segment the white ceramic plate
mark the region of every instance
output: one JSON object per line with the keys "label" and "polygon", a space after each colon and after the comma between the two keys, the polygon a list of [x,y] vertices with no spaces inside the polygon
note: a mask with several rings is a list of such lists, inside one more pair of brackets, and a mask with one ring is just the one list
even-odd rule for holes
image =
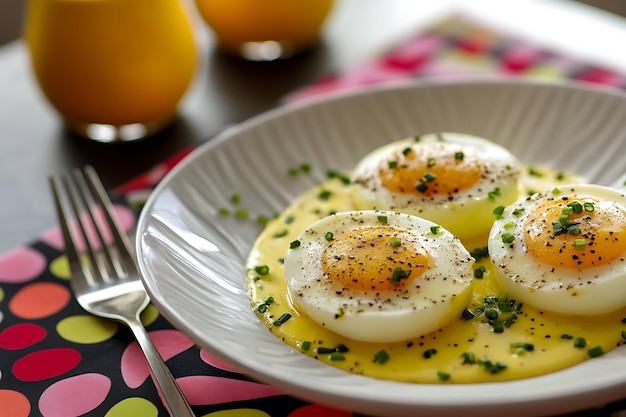
{"label": "white ceramic plate", "polygon": [[[536,378],[498,384],[439,385],[397,383],[348,374],[296,352],[267,331],[252,312],[244,287],[244,262],[260,228],[256,221],[218,214],[222,207],[233,207],[230,198],[235,192],[243,198],[238,207],[247,209],[251,216],[278,212],[303,191],[325,179],[327,170],[350,170],[364,154],[384,143],[420,133],[436,131],[458,131],[484,136],[507,147],[524,162],[551,166],[583,174],[595,182],[608,185],[621,184],[626,167],[626,95],[614,90],[525,82],[479,82],[429,83],[389,86],[276,109],[232,128],[193,152],[162,181],[146,204],[138,223],[137,252],[146,287],[161,313],[200,346],[235,365],[248,375],[302,398],[368,414],[395,416],[453,416],[548,415],[596,405],[626,396],[626,348],[619,348],[608,354],[563,371]],[[288,176],[289,169],[309,162],[313,167],[313,175]]]}

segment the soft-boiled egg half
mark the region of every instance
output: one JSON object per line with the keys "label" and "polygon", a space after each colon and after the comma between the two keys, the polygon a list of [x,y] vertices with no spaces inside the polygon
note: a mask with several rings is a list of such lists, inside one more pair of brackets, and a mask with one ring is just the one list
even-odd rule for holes
{"label": "soft-boiled egg half", "polygon": [[460,316],[471,295],[474,260],[458,239],[439,225],[415,216],[402,213],[370,210],[342,212],[325,217],[305,229],[291,245],[284,261],[284,269],[290,296],[299,309],[321,325],[336,333],[351,339],[370,342],[397,342],[423,335],[444,327],[449,321]]}
{"label": "soft-boiled egg half", "polygon": [[533,195],[503,209],[501,217],[495,221],[489,237],[489,253],[496,268],[496,277],[499,283],[510,296],[528,304],[544,310],[573,315],[600,315],[626,306],[626,197],[623,192],[602,186],[577,184],[560,186],[550,191]]}
{"label": "soft-boiled egg half", "polygon": [[509,204],[518,199],[518,182],[522,166],[517,158],[506,149],[486,139],[459,133],[437,133],[423,135],[394,142],[376,149],[362,159],[353,171],[353,201],[355,208],[362,210],[371,209],[399,211],[420,216],[443,226],[461,239],[465,239],[487,234],[493,221],[492,212],[495,207]]}

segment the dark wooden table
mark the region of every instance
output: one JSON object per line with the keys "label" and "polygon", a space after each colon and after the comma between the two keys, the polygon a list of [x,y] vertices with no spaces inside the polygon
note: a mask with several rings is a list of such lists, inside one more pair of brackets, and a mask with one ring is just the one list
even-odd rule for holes
{"label": "dark wooden table", "polygon": [[[339,0],[325,28],[322,42],[314,49],[285,61],[258,63],[248,62],[222,54],[217,49],[211,32],[199,22],[202,57],[195,81],[181,105],[179,119],[174,126],[157,136],[141,142],[119,145],[105,145],[86,141],[67,132],[39,91],[30,71],[27,50],[19,37],[25,0],[1,0],[0,5],[0,97],[0,253],[20,244],[27,243],[56,223],[48,189],[47,177],[52,174],[64,172],[73,167],[91,164],[99,171],[107,187],[113,187],[130,179],[184,148],[204,143],[227,126],[237,123],[279,105],[284,95],[327,74],[344,69],[378,53],[386,46],[442,15],[451,12],[462,2],[466,9],[481,9],[493,20],[500,20],[496,13],[507,13],[509,7],[526,7],[514,4],[498,12],[498,3],[485,0],[461,2],[457,1],[419,2],[412,0],[385,0],[384,7],[379,0]],[[555,32],[555,40],[559,39],[559,27],[546,31],[538,26],[538,35]],[[554,2],[560,7],[569,8],[570,1]],[[607,28],[615,23],[610,17]]]}

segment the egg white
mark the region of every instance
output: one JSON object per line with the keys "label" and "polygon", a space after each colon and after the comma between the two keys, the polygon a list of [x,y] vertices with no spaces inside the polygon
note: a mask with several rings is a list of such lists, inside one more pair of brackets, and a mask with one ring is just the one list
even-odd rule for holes
{"label": "egg white", "polygon": [[[284,269],[290,298],[298,309],[326,328],[350,339],[369,342],[393,342],[407,340],[439,329],[451,320],[460,316],[471,294],[474,260],[456,237],[443,228],[438,228],[435,223],[411,215],[394,212],[368,210],[342,212],[325,217],[307,228],[298,238],[299,246],[289,249],[284,260]],[[381,226],[380,215],[386,219],[386,231],[404,241],[410,241],[428,257],[428,269],[398,291],[380,291],[345,288],[338,292],[337,286],[324,275],[322,258],[330,243],[326,236],[329,231],[336,237],[355,229]]]}
{"label": "egg white", "polygon": [[[544,310],[573,315],[596,315],[608,313],[626,306],[626,241],[618,241],[613,243],[623,254],[607,264],[578,267],[548,265],[532,256],[524,239],[527,234],[542,235],[546,245],[556,245],[553,231],[551,239],[549,231],[554,227],[547,218],[530,218],[534,210],[552,201],[583,201],[587,198],[597,198],[601,204],[596,204],[594,211],[603,210],[610,215],[609,223],[617,230],[626,230],[626,197],[623,192],[603,186],[586,184],[562,185],[553,190],[537,194],[517,202],[505,208],[502,217],[494,222],[489,238],[488,246],[491,259],[496,269],[495,278],[511,298]],[[570,238],[583,237],[587,221],[580,220],[581,234]],[[594,255],[602,256],[599,247]],[[504,238],[508,243],[503,242],[504,234],[509,234],[509,238]],[[567,261],[555,259],[556,263]]]}
{"label": "egg white", "polygon": [[[371,152],[360,161],[353,172],[352,181],[354,185],[353,204],[358,210],[373,209],[398,211],[419,216],[440,224],[463,240],[487,235],[493,221],[492,211],[495,207],[512,203],[519,196],[518,183],[521,172],[521,162],[506,149],[488,140],[467,134],[445,132],[422,135],[418,138],[408,138],[388,144]],[[407,149],[411,149],[419,154],[421,158],[428,158],[435,164],[445,156],[459,152],[463,155],[463,163],[476,164],[482,168],[481,178],[470,187],[456,192],[421,195],[413,190],[402,192],[388,189],[383,183],[380,177],[381,172],[390,170],[389,163],[402,163],[403,153]]]}

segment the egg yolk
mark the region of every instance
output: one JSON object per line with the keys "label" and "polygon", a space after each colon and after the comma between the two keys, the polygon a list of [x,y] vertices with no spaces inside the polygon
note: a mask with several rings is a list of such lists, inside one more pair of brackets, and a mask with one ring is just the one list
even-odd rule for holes
{"label": "egg yolk", "polygon": [[[608,264],[625,255],[626,229],[626,214],[623,208],[610,201],[587,197],[579,198],[566,197],[545,202],[537,206],[529,216],[524,228],[524,242],[532,256],[541,263],[555,267],[575,268],[580,270]],[[572,210],[573,206],[578,206],[578,210]]]}
{"label": "egg yolk", "polygon": [[388,161],[387,166],[381,167],[379,171],[379,176],[382,183],[387,189],[393,192],[405,194],[429,195],[450,195],[470,188],[480,180],[483,174],[482,164],[472,158],[468,158],[458,147],[445,143],[429,143],[429,147],[422,152],[419,144],[405,150],[397,160]]}
{"label": "egg yolk", "polygon": [[421,275],[428,269],[428,257],[421,245],[411,239],[410,235],[392,227],[373,226],[350,230],[332,238],[324,252],[322,260],[322,267],[324,275],[337,287],[337,291],[353,290],[366,293],[371,292],[397,291]]}

